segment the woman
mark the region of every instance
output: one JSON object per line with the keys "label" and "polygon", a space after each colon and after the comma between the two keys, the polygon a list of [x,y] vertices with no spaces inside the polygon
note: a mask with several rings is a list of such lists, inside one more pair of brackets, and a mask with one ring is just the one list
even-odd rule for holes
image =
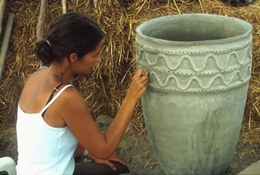
{"label": "woman", "polygon": [[[133,77],[127,93],[117,114],[105,133],[102,133],[93,119],[87,106],[79,91],[74,87],[70,83],[74,75],[83,73],[89,70],[100,61],[100,53],[102,46],[103,33],[96,23],[91,20],[83,14],[71,12],[60,16],[53,21],[50,26],[45,40],[37,43],[35,51],[39,59],[49,67],[39,70],[31,75],[25,84],[21,94],[18,106],[17,123],[18,157],[17,173],[20,174],[73,174],[98,174],[97,171],[101,174],[118,174],[127,172],[128,170],[124,162],[115,156],[113,154],[124,134],[131,118],[136,105],[147,89],[148,79],[146,73],[138,69]],[[88,156],[97,163],[74,163],[74,155],[75,151],[79,155],[85,154],[89,152]]]}

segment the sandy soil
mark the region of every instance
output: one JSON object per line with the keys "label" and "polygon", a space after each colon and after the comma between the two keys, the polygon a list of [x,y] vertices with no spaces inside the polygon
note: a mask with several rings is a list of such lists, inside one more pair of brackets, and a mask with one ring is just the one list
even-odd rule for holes
{"label": "sandy soil", "polygon": [[[146,174],[153,175],[157,175],[162,174],[159,167],[154,154],[150,145],[149,139],[148,139],[147,135],[141,136],[137,133],[133,131],[129,131],[124,138],[120,145],[120,154],[129,164],[130,169],[131,169],[133,174],[143,175]],[[226,175],[235,175],[237,174],[252,163],[260,159],[260,148],[259,143],[246,144],[241,141],[239,141],[232,163],[227,171]]]}

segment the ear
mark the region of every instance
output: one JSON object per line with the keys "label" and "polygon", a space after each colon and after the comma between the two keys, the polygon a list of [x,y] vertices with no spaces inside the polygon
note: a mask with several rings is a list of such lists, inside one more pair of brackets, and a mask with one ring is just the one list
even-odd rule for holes
{"label": "ear", "polygon": [[78,61],[78,57],[77,53],[71,53],[69,56],[69,61],[72,63],[74,63]]}

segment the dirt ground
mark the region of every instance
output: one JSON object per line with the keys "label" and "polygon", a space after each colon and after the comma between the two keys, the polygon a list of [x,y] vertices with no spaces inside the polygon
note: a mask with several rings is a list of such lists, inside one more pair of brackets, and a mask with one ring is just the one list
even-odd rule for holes
{"label": "dirt ground", "polygon": [[[131,170],[132,174],[139,175],[157,175],[162,174],[159,166],[152,149],[146,132],[140,134],[140,132],[136,132],[134,128],[130,126],[129,130],[126,134],[120,145],[119,150],[120,155],[128,162]],[[248,166],[254,162],[260,159],[260,144],[259,142],[260,128],[256,128],[254,129],[248,130],[247,126],[248,124],[246,120],[245,120],[241,129],[240,139],[237,146],[234,156],[233,160],[228,170],[226,175],[236,175]]]}
{"label": "dirt ground", "polygon": [[[124,137],[116,151],[117,154],[121,157],[127,162],[132,175],[158,175],[162,174],[159,166],[152,149],[147,135],[145,129],[141,131],[136,128],[135,123],[137,123],[137,120],[142,120],[137,118],[132,120]],[[250,131],[247,127],[249,123],[245,118],[241,131],[241,134],[239,142],[234,156],[233,161],[228,171],[227,175],[236,175],[245,168],[252,163],[260,159],[260,145],[257,141],[259,137],[260,133],[260,128],[257,128],[257,123],[252,122]],[[17,161],[16,131],[14,126],[10,128],[1,131],[0,138],[0,157],[6,156],[10,156]],[[104,116],[99,116],[97,122],[102,130],[105,130],[106,128],[112,120],[109,116],[103,115]]]}

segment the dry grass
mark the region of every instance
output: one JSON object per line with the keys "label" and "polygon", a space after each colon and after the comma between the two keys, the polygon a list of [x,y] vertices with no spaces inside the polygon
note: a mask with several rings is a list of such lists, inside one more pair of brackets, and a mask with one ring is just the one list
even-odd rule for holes
{"label": "dry grass", "polygon": [[[106,34],[105,46],[102,53],[103,59],[102,63],[98,66],[94,68],[93,72],[75,78],[75,84],[81,90],[84,97],[91,109],[94,116],[101,114],[115,115],[124,97],[133,72],[135,68],[135,30],[136,26],[147,20],[164,15],[170,15],[186,13],[205,13],[225,15],[236,17],[250,22],[254,27],[253,38],[254,42],[253,51],[253,68],[245,114],[245,118],[244,122],[247,127],[244,133],[250,136],[255,132],[259,132],[260,110],[260,6],[260,0],[256,0],[254,4],[242,7],[231,7],[219,0],[148,0],[140,1],[128,0],[88,1],[70,0],[67,6],[67,11],[79,11],[87,14],[95,20],[102,28]],[[40,5],[38,0],[28,1],[22,1],[14,0],[8,2],[6,12],[13,12],[15,15],[15,22],[4,71],[0,86],[0,119],[1,127],[5,128],[15,123],[17,101],[24,82],[30,73],[34,72],[40,65],[39,61],[35,59],[33,52],[34,45],[36,40],[36,28]],[[51,20],[62,13],[61,1],[50,1],[47,10],[47,18],[45,24],[45,29]],[[135,119],[132,121],[136,129],[142,133],[144,132],[144,126],[142,116],[142,112],[139,104],[135,112]],[[8,17],[6,13],[5,19]],[[260,143],[259,137],[257,138]]]}

